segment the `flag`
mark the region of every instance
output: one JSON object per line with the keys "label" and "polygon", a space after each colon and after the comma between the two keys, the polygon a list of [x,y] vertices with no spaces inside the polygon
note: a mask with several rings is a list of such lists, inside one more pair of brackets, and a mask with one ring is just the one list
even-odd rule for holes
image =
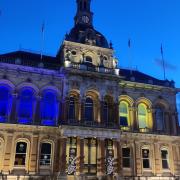
{"label": "flag", "polygon": [[128,43],[128,47],[131,48],[131,40],[129,38]]}

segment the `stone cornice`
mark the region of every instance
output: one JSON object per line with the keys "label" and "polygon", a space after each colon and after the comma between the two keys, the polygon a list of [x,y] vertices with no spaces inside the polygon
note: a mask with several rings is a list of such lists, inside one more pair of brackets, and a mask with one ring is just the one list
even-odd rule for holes
{"label": "stone cornice", "polygon": [[87,137],[94,138],[101,138],[116,139],[120,139],[120,130],[116,129],[111,129],[95,128],[82,127],[68,126],[62,126],[61,128],[61,132],[62,136],[73,137],[78,137],[76,136],[85,138]]}

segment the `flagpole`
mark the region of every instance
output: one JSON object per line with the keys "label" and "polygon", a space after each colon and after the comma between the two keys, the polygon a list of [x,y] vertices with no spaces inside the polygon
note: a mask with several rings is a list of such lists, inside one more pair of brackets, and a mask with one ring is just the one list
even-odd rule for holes
{"label": "flagpole", "polygon": [[43,59],[43,55],[44,45],[44,34],[45,26],[44,22],[43,22],[41,30],[42,35],[41,44],[41,61]]}
{"label": "flagpole", "polygon": [[165,66],[164,53],[162,43],[161,46],[161,55],[163,66],[164,80],[166,80],[166,71]]}
{"label": "flagpole", "polygon": [[129,39],[128,42],[129,56],[129,63],[130,73],[132,76],[132,52],[131,48],[132,50],[131,45],[131,39]]}

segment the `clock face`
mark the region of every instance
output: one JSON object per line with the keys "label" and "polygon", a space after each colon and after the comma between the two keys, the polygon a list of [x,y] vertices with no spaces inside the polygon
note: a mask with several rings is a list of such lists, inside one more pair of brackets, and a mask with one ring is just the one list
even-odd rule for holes
{"label": "clock face", "polygon": [[88,24],[90,20],[88,16],[82,16],[82,22],[87,24],[87,22]]}

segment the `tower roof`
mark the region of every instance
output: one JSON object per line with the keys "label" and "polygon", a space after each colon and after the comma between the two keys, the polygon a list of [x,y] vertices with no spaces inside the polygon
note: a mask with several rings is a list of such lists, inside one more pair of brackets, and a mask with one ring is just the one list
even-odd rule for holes
{"label": "tower roof", "polygon": [[77,0],[77,11],[76,15],[74,19],[75,20],[75,24],[73,28],[71,30],[69,34],[67,34],[65,40],[79,43],[91,45],[105,48],[109,48],[109,44],[104,35],[103,35],[99,32],[93,27],[93,14],[90,7],[91,5],[91,0]]}

